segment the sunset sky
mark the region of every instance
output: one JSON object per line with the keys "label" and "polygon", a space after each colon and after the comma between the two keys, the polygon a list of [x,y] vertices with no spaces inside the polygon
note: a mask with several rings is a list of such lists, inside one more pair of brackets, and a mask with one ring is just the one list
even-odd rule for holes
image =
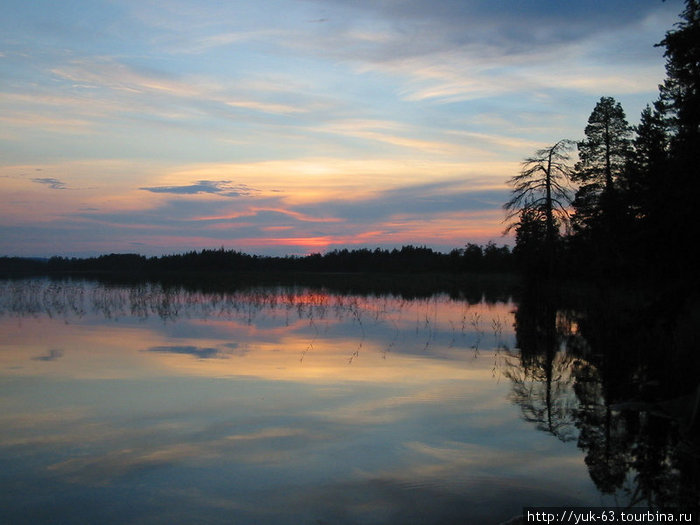
{"label": "sunset sky", "polygon": [[302,254],[344,248],[426,245],[444,252],[469,242],[505,244],[502,204],[508,199],[507,179],[516,173],[523,157],[562,138],[580,139],[589,114],[602,95],[620,100],[632,125],[645,105],[655,99],[664,74],[663,49],[653,47],[675,23],[684,4],[679,0],[529,0],[266,0],[254,1],[132,0],[4,0],[0,28],[0,255],[43,256],[133,252],[154,255],[220,247],[260,254]]}

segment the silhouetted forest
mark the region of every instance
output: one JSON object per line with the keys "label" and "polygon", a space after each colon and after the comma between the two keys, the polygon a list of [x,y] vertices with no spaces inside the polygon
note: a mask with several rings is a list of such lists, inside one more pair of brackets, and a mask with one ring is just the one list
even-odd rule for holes
{"label": "silhouetted forest", "polygon": [[[564,139],[524,160],[522,170],[509,181],[513,188],[512,197],[505,205],[510,222],[508,229],[516,232],[516,245],[513,252],[519,268],[527,275],[539,278],[553,276],[575,276],[612,281],[631,278],[637,280],[664,280],[668,278],[697,282],[696,261],[687,253],[697,242],[695,223],[698,197],[700,193],[700,49],[700,5],[697,0],[687,0],[679,21],[657,46],[665,48],[667,78],[659,88],[659,97],[643,110],[638,126],[630,126],[620,103],[611,97],[601,97],[591,113],[584,131],[584,139],[577,142]],[[574,149],[579,159],[574,162]]]}
{"label": "silhouetted forest", "polygon": [[427,247],[406,246],[392,250],[380,249],[334,250],[324,254],[279,257],[251,255],[232,250],[206,250],[156,257],[147,257],[136,254],[112,254],[89,258],[77,258],[55,257],[45,260],[6,257],[0,258],[0,272],[7,274],[20,273],[111,273],[150,276],[188,273],[253,272],[376,273],[508,273],[514,270],[511,248],[490,243],[484,246],[469,243],[464,249],[455,249],[448,253],[437,252]]}

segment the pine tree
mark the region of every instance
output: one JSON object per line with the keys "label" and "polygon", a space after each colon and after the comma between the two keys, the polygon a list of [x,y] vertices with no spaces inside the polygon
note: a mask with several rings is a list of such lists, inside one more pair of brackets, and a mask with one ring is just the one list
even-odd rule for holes
{"label": "pine tree", "polygon": [[698,196],[700,192],[700,3],[696,0],[686,0],[686,7],[680,16],[681,20],[658,45],[665,47],[667,77],[660,89],[660,99],[662,112],[671,129],[670,156],[667,168],[660,176],[658,198],[663,204],[655,225],[660,232],[658,250],[664,252],[667,262],[663,265],[665,273],[698,279],[696,264],[687,255],[687,246],[698,243],[697,229],[692,227],[696,221]]}
{"label": "pine tree", "polygon": [[686,8],[681,14],[681,21],[676,25],[676,29],[669,31],[658,45],[666,48],[664,55],[667,60],[666,67],[667,77],[660,87],[660,98],[664,108],[666,117],[670,120],[674,133],[674,146],[678,149],[694,150],[696,158],[700,134],[700,2],[696,0],[686,0]]}
{"label": "pine tree", "polygon": [[631,130],[621,104],[611,97],[602,97],[595,107],[588,120],[588,124],[584,131],[586,139],[578,143],[578,149],[580,161],[573,178],[586,184],[595,184],[607,192],[614,191],[616,180],[623,171],[629,155]]}
{"label": "pine tree", "polygon": [[624,205],[619,194],[621,185],[629,159],[631,150],[630,139],[632,133],[621,104],[611,97],[602,97],[593,109],[584,132],[586,138],[578,144],[579,161],[571,179],[579,183],[573,204],[575,212],[572,222],[579,246],[586,246],[600,251],[594,257],[590,254],[579,254],[587,258],[600,259],[600,261],[590,260],[594,265],[605,260],[605,267],[596,270],[608,270],[621,264],[620,241],[622,237],[620,227],[624,222]]}
{"label": "pine tree", "polygon": [[668,170],[669,154],[669,136],[667,130],[667,124],[660,111],[648,105],[641,113],[640,122],[634,129],[636,135],[632,142],[632,154],[623,178],[622,189],[625,193],[625,198],[630,215],[636,220],[643,221],[654,218],[658,214],[659,198],[663,191],[662,187]]}

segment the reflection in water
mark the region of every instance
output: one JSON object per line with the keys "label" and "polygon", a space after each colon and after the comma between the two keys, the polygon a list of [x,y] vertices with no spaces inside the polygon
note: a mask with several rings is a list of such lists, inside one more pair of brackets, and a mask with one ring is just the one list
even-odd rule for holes
{"label": "reflection in water", "polygon": [[[346,362],[351,365],[361,354],[371,335],[373,347],[381,343],[383,360],[402,341],[404,352],[431,353],[435,345],[437,351],[469,347],[478,353],[488,327],[492,327],[497,348],[508,346],[502,341],[503,323],[500,311],[483,313],[483,295],[471,293],[465,297],[449,298],[443,295],[411,300],[393,296],[340,295],[321,289],[291,286],[264,287],[208,292],[146,282],[130,286],[112,286],[83,281],[0,281],[0,316],[45,317],[69,322],[90,316],[115,321],[133,319],[145,322],[156,318],[167,323],[176,323],[180,320],[208,322],[227,321],[239,334],[242,327],[270,332],[286,327],[287,335],[294,333],[307,338],[298,358],[303,363],[308,354],[319,350],[322,341],[329,338],[329,327],[338,324],[352,341],[346,356]],[[155,345],[145,350],[154,353],[190,355],[202,359],[229,356],[233,344],[236,348],[239,343],[226,343],[219,348],[196,345]],[[51,350],[44,360],[56,359],[62,355],[61,350]],[[416,334],[408,337],[413,328]],[[475,306],[480,310],[470,311]]]}
{"label": "reflection in water", "polygon": [[594,301],[589,295],[572,309],[561,301],[538,292],[523,295],[515,317],[518,354],[509,359],[506,375],[512,380],[511,399],[521,407],[524,420],[564,441],[574,440],[583,451],[591,478],[603,494],[613,496],[616,505],[664,508],[694,508],[700,506],[700,441],[698,437],[698,409],[700,390],[697,373],[700,368],[700,358],[686,346],[691,340],[678,338],[679,334],[687,333],[694,313],[663,312],[655,303],[653,314],[649,306],[607,294]]}
{"label": "reflection in water", "polygon": [[537,428],[551,434],[565,442],[575,439],[575,428],[573,415],[576,405],[572,387],[572,357],[561,350],[565,335],[561,329],[563,320],[558,317],[556,309],[550,303],[526,299],[521,302],[515,315],[516,331],[516,345],[519,351],[517,361],[512,358],[508,360],[506,375],[513,383],[511,399],[520,406],[525,420],[536,424]]}
{"label": "reflection in water", "polygon": [[[253,524],[382,523],[485,523],[505,520],[534,498],[563,503],[569,497],[552,494],[535,467],[548,445],[532,445],[538,439],[513,440],[523,427],[505,397],[506,385],[495,365],[513,344],[512,301],[486,302],[483,293],[443,294],[411,299],[398,295],[330,293],[327,289],[289,286],[205,290],[147,283],[125,286],[83,281],[0,281],[0,418],[0,505],[9,522],[160,523],[196,522]],[[586,500],[592,489],[585,476],[570,474],[572,452],[557,451],[548,470],[566,478],[567,493]]]}
{"label": "reflection in water", "polygon": [[344,293],[299,286],[199,289],[148,283],[123,285],[81,281],[0,281],[0,428],[0,504],[12,523],[63,521],[118,523],[210,522],[215,523],[417,523],[498,523],[518,514],[523,506],[620,504],[662,507],[698,505],[697,388],[698,356],[688,349],[696,345],[697,311],[653,315],[622,300],[556,300],[541,293],[525,293],[515,306],[510,300],[489,301],[478,291],[408,298],[400,295]]}

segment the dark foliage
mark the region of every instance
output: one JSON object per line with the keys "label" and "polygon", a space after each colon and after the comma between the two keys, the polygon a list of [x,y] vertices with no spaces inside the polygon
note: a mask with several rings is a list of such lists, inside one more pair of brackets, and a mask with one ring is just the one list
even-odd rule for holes
{"label": "dark foliage", "polygon": [[147,277],[193,273],[225,273],[232,274],[244,272],[279,273],[301,272],[316,273],[384,273],[388,274],[437,273],[507,273],[513,270],[514,265],[510,248],[490,243],[484,246],[469,244],[463,249],[456,249],[447,254],[435,251],[427,247],[405,246],[400,249],[387,250],[383,249],[334,250],[325,254],[279,257],[251,255],[232,250],[204,250],[150,258],[135,254],[112,254],[89,258],[75,258],[55,257],[42,261],[20,258],[0,258],[0,272],[5,274],[30,273],[103,273],[137,275]]}
{"label": "dark foliage", "polygon": [[[554,250],[551,221],[548,234],[542,211],[533,207],[529,201],[512,200],[506,205],[511,217],[517,216],[514,256],[522,272],[534,278],[566,275],[605,283],[625,281],[666,283],[683,282],[688,290],[696,292],[699,281],[696,262],[688,253],[698,241],[695,223],[700,186],[700,5],[699,0],[687,0],[679,21],[659,45],[665,47],[667,77],[660,89],[659,99],[644,109],[638,126],[632,128],[628,125],[622,105],[611,97],[601,97],[592,112],[584,131],[585,138],[578,143],[579,160],[570,177],[578,185],[573,202],[572,231],[558,239]],[[514,177],[514,195],[524,195],[523,188]],[[547,267],[560,270],[544,272]]]}
{"label": "dark foliage", "polygon": [[45,272],[47,268],[47,259],[15,257],[0,257],[0,276],[13,275],[31,275]]}
{"label": "dark foliage", "polygon": [[574,143],[568,140],[561,140],[552,146],[537,151],[535,155],[526,159],[519,174],[507,181],[513,187],[511,199],[503,206],[508,211],[507,220],[511,221],[506,231],[516,229],[516,249],[514,253],[521,268],[527,275],[541,277],[550,277],[559,271],[555,262],[560,252],[561,244],[561,226],[569,223],[568,207],[571,202],[570,191],[571,172],[569,152]]}

